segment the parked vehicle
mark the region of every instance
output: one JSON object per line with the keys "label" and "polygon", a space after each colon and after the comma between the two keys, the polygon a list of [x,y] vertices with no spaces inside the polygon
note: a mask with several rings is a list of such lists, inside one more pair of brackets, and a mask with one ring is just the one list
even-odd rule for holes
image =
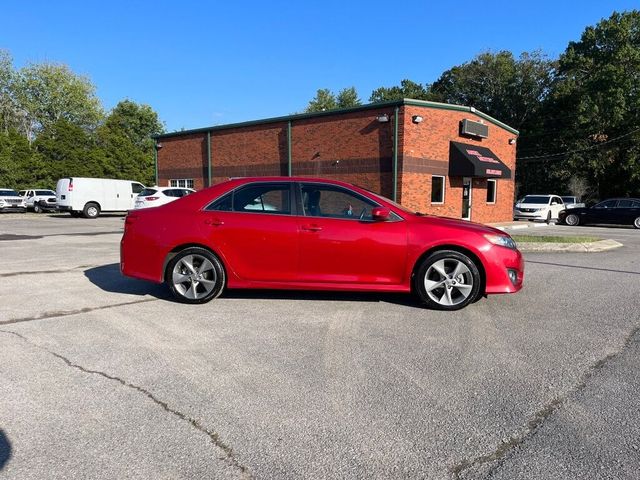
{"label": "parked vehicle", "polygon": [[177,300],[187,303],[204,303],[218,296],[225,289],[247,288],[405,292],[415,292],[427,306],[444,310],[458,310],[488,294],[513,293],[521,290],[524,274],[523,258],[511,237],[498,229],[470,222],[415,213],[385,198],[350,184],[331,180],[283,177],[234,179],[186,196],[162,207],[130,211],[127,215],[121,245],[120,269],[124,275],[160,283],[166,282]]}
{"label": "parked vehicle", "polygon": [[513,214],[514,220],[526,219],[527,220],[542,220],[548,223],[558,219],[559,212],[565,209],[563,201],[558,195],[527,195],[516,203]]}
{"label": "parked vehicle", "polygon": [[21,190],[18,192],[20,196],[24,196],[27,210],[31,209],[36,213],[47,210],[56,210],[57,208],[56,194],[53,190],[37,189],[29,189],[25,190]]}
{"label": "parked vehicle", "polygon": [[577,208],[586,206],[584,203],[580,202],[580,198],[576,196],[563,196],[561,197],[564,203],[566,209]]}
{"label": "parked vehicle", "polygon": [[142,192],[139,193],[135,201],[135,209],[147,208],[160,206],[169,203],[196,191],[189,188],[163,187],[154,186],[145,188]]}
{"label": "parked vehicle", "polygon": [[57,183],[56,192],[57,202],[59,210],[69,212],[74,216],[83,216],[87,218],[97,218],[101,212],[123,212],[133,209],[137,195],[144,190],[145,186],[140,183],[128,180],[121,180],[93,178],[70,177],[61,179]]}
{"label": "parked vehicle", "polygon": [[6,188],[0,188],[0,212],[26,212],[26,208],[25,199],[18,194],[15,190]]}
{"label": "parked vehicle", "polygon": [[640,229],[640,199],[632,198],[616,198],[603,201],[591,207],[574,208],[560,212],[559,222],[572,226],[590,224],[632,225],[636,228]]}

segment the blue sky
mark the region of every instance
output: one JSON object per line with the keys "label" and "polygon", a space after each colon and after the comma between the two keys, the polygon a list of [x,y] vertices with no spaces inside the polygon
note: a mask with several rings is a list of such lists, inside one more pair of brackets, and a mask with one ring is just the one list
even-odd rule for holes
{"label": "blue sky", "polygon": [[56,2],[7,0],[1,6],[3,20],[0,35],[0,48],[9,49],[18,68],[28,63],[46,61],[68,64],[75,73],[88,76],[97,87],[97,93],[108,110],[124,98],[153,106],[169,131],[202,127],[284,115],[302,111],[319,88],[340,89],[354,85],[365,103],[374,88],[397,85],[404,77],[420,83],[432,83],[446,69],[469,60],[482,51],[512,50],[514,54],[539,49],[554,57],[562,53],[570,40],[578,40],[584,29],[613,13],[640,7],[637,1],[554,1],[540,0],[535,2],[479,1],[321,1],[162,1]]}

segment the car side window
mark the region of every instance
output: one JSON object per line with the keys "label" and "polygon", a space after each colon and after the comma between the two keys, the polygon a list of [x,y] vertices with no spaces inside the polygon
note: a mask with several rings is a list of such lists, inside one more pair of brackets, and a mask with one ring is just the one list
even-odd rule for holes
{"label": "car side window", "polygon": [[619,200],[618,203],[618,208],[633,208],[637,202],[635,202],[632,200]]}
{"label": "car side window", "polygon": [[290,184],[270,184],[254,184],[245,186],[225,195],[208,206],[205,210],[222,211],[229,211],[251,213],[282,214],[291,215],[291,188]]}
{"label": "car side window", "polygon": [[305,217],[306,216],[362,220],[372,220],[372,209],[378,205],[372,201],[356,193],[338,186],[317,184],[302,184],[302,191],[303,208]]}
{"label": "car side window", "polygon": [[144,186],[138,183],[131,183],[132,191],[132,193],[137,194],[141,193],[144,189]]}
{"label": "car side window", "polygon": [[617,200],[607,200],[596,204],[594,208],[600,208],[604,209],[609,208],[613,208],[616,206]]}

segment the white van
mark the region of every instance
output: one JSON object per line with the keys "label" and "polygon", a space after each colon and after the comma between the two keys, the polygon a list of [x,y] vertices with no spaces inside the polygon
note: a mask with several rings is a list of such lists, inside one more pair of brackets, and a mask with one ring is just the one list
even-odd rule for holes
{"label": "white van", "polygon": [[61,179],[57,182],[56,193],[57,203],[59,211],[68,211],[74,216],[83,215],[87,218],[97,218],[101,212],[116,212],[133,210],[137,195],[146,187],[142,184],[134,181],[97,178],[70,177]]}

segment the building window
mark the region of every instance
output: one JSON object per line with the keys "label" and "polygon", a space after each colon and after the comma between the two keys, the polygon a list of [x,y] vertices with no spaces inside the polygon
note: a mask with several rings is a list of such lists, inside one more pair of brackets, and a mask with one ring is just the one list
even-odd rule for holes
{"label": "building window", "polygon": [[445,182],[444,184],[445,176],[432,176],[431,202],[432,203],[444,203]]}
{"label": "building window", "polygon": [[492,204],[496,202],[496,191],[497,185],[496,180],[492,180],[491,179],[487,180],[487,200],[486,198],[487,203],[488,203]]}
{"label": "building window", "polygon": [[168,182],[170,187],[179,188],[189,188],[193,189],[194,187],[194,180],[192,179],[172,179]]}

